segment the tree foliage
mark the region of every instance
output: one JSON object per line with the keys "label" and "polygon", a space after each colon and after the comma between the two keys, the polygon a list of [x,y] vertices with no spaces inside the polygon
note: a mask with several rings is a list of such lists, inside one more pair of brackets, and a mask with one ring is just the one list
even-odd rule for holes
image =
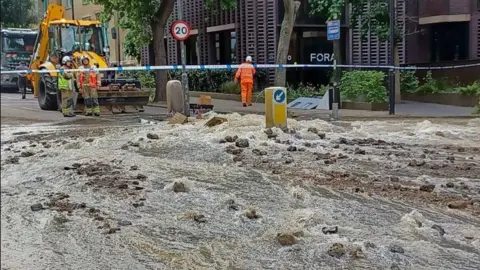
{"label": "tree foliage", "polygon": [[32,24],[37,22],[37,14],[35,10],[34,1],[32,0],[0,0],[1,8],[1,13],[0,22],[3,27],[28,27]]}
{"label": "tree foliage", "polygon": [[[129,0],[93,0],[95,4],[101,4],[104,8],[100,19],[105,22],[110,20],[113,15],[118,12],[119,22],[119,26],[124,29],[128,29],[128,32],[123,42],[124,46],[124,52],[128,55],[136,58],[140,58],[140,52],[142,47],[152,42],[152,36],[153,34],[151,26],[152,21],[157,19],[161,0],[137,0],[133,1]],[[235,9],[237,4],[237,0],[206,0],[206,9],[213,11]]]}
{"label": "tree foliage", "polygon": [[120,27],[124,29],[128,29],[128,32],[123,43],[124,43],[124,49],[126,54],[134,57],[139,58],[141,48],[152,41],[152,34],[151,23],[156,19],[155,17],[161,3],[161,0],[137,0],[133,1],[127,0],[94,0],[94,3],[102,5],[104,8],[101,14],[101,20],[105,22],[109,21],[113,15],[118,14],[119,21],[118,22]]}
{"label": "tree foliage", "polygon": [[213,11],[224,10],[235,9],[237,5],[237,0],[205,0],[206,8],[209,10]]}
{"label": "tree foliage", "polygon": [[[367,36],[372,31],[379,39],[384,40],[388,39],[391,32],[389,24],[390,22],[388,0],[311,0],[310,2],[311,10],[310,15],[327,14],[329,20],[340,19],[345,10],[347,2],[351,5],[350,21],[351,27],[358,27],[363,37]],[[396,29],[394,33],[398,36]]]}

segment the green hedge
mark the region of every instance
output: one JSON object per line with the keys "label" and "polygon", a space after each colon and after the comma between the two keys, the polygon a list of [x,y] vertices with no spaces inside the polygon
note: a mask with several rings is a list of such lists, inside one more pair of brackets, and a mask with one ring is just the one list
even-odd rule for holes
{"label": "green hedge", "polygon": [[480,80],[475,82],[471,85],[462,87],[458,87],[454,90],[457,90],[455,91],[464,95],[467,95],[480,96]]}
{"label": "green hedge", "polygon": [[[232,86],[236,70],[187,70],[189,81],[189,90],[193,91],[212,92],[223,92],[225,89],[229,92],[237,93],[237,89]],[[129,72],[128,71],[124,72],[125,76],[137,79],[141,82],[143,87],[148,88],[155,88],[154,72],[141,71]],[[267,72],[264,70],[257,70],[255,88],[256,91],[260,91],[265,88],[268,84]],[[168,72],[168,80],[181,80],[181,70]]]}
{"label": "green hedge", "polygon": [[416,75],[416,71],[414,70],[402,70],[400,73],[400,78],[401,92],[411,93],[416,92],[419,86],[419,81]]}
{"label": "green hedge", "polygon": [[375,103],[384,103],[387,99],[387,93],[384,84],[386,76],[384,72],[378,71],[347,71],[343,72],[340,84],[340,89],[342,96],[346,98],[347,100],[356,101],[361,97],[365,98],[364,102]]}
{"label": "green hedge", "polygon": [[429,94],[442,93],[457,93],[465,95],[480,95],[480,80],[473,83],[473,84],[465,86],[460,86],[449,81],[447,77],[440,80],[433,78],[431,70],[427,72],[423,80],[423,84],[419,86],[419,81],[416,75],[416,71],[401,71],[401,91],[409,93]]}

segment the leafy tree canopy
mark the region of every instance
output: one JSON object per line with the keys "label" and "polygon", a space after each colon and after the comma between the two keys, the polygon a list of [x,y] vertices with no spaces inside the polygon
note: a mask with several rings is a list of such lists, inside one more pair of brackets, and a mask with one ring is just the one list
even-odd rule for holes
{"label": "leafy tree canopy", "polygon": [[[389,24],[389,13],[388,0],[309,0],[311,10],[310,11],[310,15],[315,16],[315,15],[326,14],[329,20],[333,20],[341,18],[347,4],[351,4],[351,22],[352,27],[358,27],[364,37],[371,31],[375,33],[380,39],[384,40],[388,38],[390,33]],[[235,8],[238,0],[206,0],[207,9],[216,10],[220,9],[223,10]],[[370,8],[364,8],[368,6]]]}
{"label": "leafy tree canopy", "polygon": [[207,9],[215,11],[219,9],[222,10],[224,10],[235,9],[237,5],[237,0],[205,0]]}
{"label": "leafy tree canopy", "polygon": [[388,38],[390,34],[389,19],[390,21],[388,0],[312,0],[310,1],[311,15],[322,14],[327,14],[329,20],[340,19],[345,9],[347,2],[351,4],[350,23],[352,27],[358,27],[360,30],[363,37],[365,37],[370,31],[375,33],[377,37],[383,40]]}
{"label": "leafy tree canopy", "polygon": [[101,14],[101,20],[105,22],[109,21],[113,15],[118,14],[119,22],[119,26],[124,29],[129,29],[124,41],[125,54],[139,58],[140,56],[140,50],[142,46],[152,41],[152,30],[151,25],[156,19],[161,2],[161,0],[137,0],[133,1],[129,0],[94,0],[94,4],[101,4],[104,8]]}
{"label": "leafy tree canopy", "polygon": [[[110,20],[114,14],[118,13],[119,21],[119,26],[124,29],[129,29],[124,41],[124,49],[126,54],[140,59],[140,51],[142,47],[152,41],[152,30],[151,25],[158,17],[159,10],[162,0],[137,0],[133,1],[129,0],[93,0],[94,3],[102,5],[104,8],[100,19],[105,22]],[[210,10],[221,10],[234,9],[237,4],[236,0],[206,0],[206,8]]]}
{"label": "leafy tree canopy", "polygon": [[34,4],[33,0],[0,0],[1,8],[1,13],[0,22],[3,27],[13,27],[28,28],[32,24],[37,22],[37,18]]}

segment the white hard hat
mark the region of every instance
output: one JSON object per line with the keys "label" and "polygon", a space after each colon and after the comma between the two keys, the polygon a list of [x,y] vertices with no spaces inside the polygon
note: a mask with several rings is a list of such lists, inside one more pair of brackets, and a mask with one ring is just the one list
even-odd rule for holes
{"label": "white hard hat", "polygon": [[246,58],[246,62],[252,62],[252,57],[251,56],[247,56]]}
{"label": "white hard hat", "polygon": [[68,62],[72,62],[72,60],[70,56],[64,56],[62,59],[62,63],[65,64]]}
{"label": "white hard hat", "polygon": [[81,59],[81,63],[83,64],[84,60],[88,60],[89,63],[90,61],[90,60],[87,56],[83,56]]}

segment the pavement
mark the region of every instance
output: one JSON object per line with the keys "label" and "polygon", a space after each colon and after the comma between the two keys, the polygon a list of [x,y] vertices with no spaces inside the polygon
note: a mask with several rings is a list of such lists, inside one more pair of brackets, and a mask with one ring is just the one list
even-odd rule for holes
{"label": "pavement", "polygon": [[[167,118],[168,114],[165,103],[155,104],[150,104],[144,113],[132,114],[104,114],[98,118],[87,117],[80,115],[72,119],[63,117],[59,112],[44,111],[39,108],[37,100],[32,94],[28,94],[27,99],[22,100],[20,94],[16,93],[1,93],[1,125],[23,125],[49,123],[60,124],[65,123],[98,124],[99,122],[114,123],[125,121],[137,121],[141,118],[145,119],[160,120]],[[388,115],[388,112],[378,112],[355,110],[340,110],[339,114],[342,120],[373,120],[399,118],[473,118],[478,116],[472,115],[473,108],[468,108],[435,104],[410,102],[397,105],[397,114],[393,116]],[[261,114],[265,114],[264,103],[254,103],[252,107],[243,107],[240,102],[228,100],[212,99],[215,111],[219,113]],[[326,120],[330,119],[331,112],[327,110],[292,110],[289,110],[289,117],[303,120],[312,119],[322,119]],[[191,103],[198,103],[198,98],[191,98]]]}
{"label": "pavement", "polygon": [[[414,102],[403,102],[396,105],[396,115],[392,116],[386,111],[347,110],[343,109],[339,111],[340,118],[345,120],[352,119],[375,119],[392,118],[396,117],[405,118],[474,118],[479,116],[472,115],[474,108],[470,108],[446,105]],[[228,100],[212,99],[212,103],[216,112],[223,113],[230,113],[235,112],[243,114],[265,114],[265,107],[264,103],[254,103],[252,107],[243,107],[241,103],[236,101]],[[325,110],[310,110],[288,109],[290,117],[295,117],[311,119],[315,118],[322,119],[330,119],[331,111]],[[166,103],[161,103],[157,104],[149,104],[153,107],[157,107],[166,108]],[[198,103],[198,98],[192,97],[190,100],[191,103]]]}
{"label": "pavement", "polygon": [[40,109],[37,99],[31,94],[27,94],[27,98],[24,100],[21,99],[21,95],[17,93],[1,93],[0,99],[1,101],[1,125],[19,125],[42,124],[63,124],[67,123],[76,124],[86,124],[111,123],[139,121],[139,118],[155,120],[161,120],[167,118],[167,113],[166,109],[159,107],[146,107],[144,113],[136,114],[131,113],[123,114],[103,114],[99,117],[87,117],[82,115],[78,115],[74,118],[65,118],[61,113],[53,111],[45,111]]}

